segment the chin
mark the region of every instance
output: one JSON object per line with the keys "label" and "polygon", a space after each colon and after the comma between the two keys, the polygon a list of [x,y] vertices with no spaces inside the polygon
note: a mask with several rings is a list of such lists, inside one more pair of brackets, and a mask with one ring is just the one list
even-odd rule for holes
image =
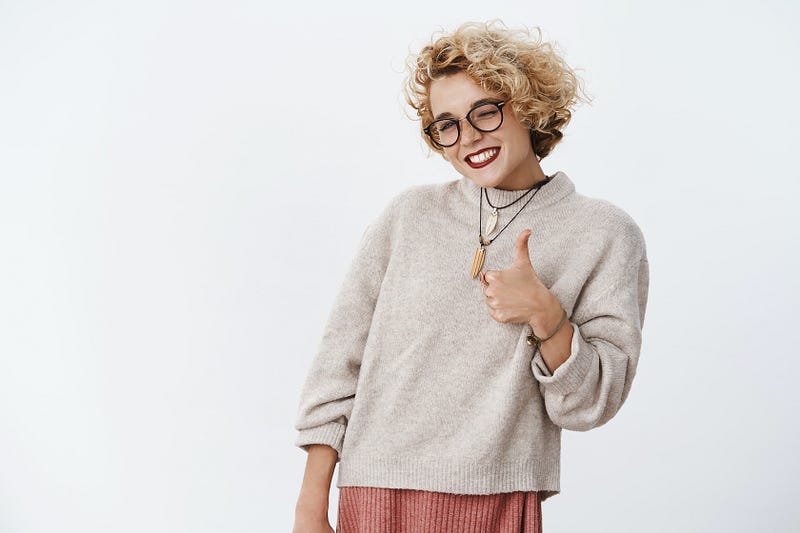
{"label": "chin", "polygon": [[[505,178],[501,171],[501,165],[495,165],[499,161],[495,161],[493,164],[481,169],[474,169],[465,164],[461,173],[471,179],[484,188],[496,187],[501,184]],[[495,167],[494,169],[490,168],[493,166]]]}
{"label": "chin", "polygon": [[503,179],[493,175],[480,174],[476,174],[473,169],[468,169],[473,171],[467,175],[480,186],[486,188],[491,188],[496,187],[503,183]]}

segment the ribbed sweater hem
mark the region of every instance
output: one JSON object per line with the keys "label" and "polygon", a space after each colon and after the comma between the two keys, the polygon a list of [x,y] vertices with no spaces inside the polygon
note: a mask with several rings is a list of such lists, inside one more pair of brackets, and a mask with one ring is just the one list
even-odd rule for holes
{"label": "ribbed sweater hem", "polygon": [[548,461],[527,460],[499,463],[450,462],[440,459],[426,459],[406,457],[343,456],[339,464],[337,486],[368,486],[392,488],[404,488],[461,494],[491,494],[520,491],[546,491],[548,496],[560,492],[558,464],[548,466]]}

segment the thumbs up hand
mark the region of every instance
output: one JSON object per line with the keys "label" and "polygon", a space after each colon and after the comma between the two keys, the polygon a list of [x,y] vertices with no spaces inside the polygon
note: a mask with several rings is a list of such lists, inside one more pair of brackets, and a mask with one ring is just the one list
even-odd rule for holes
{"label": "thumbs up hand", "polygon": [[[502,323],[536,323],[538,318],[552,309],[555,297],[537,276],[530,259],[528,247],[528,241],[532,230],[526,229],[517,237],[515,258],[510,268],[503,270],[488,270],[481,273],[481,280],[486,298],[486,302],[490,309],[490,314],[493,319]],[[560,309],[560,303],[555,305]]]}

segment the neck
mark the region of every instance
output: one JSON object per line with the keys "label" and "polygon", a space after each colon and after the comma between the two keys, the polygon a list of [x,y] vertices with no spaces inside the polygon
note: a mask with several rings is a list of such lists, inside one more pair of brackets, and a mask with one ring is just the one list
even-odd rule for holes
{"label": "neck", "polygon": [[[522,191],[493,188],[487,189],[480,184],[469,178],[462,176],[459,182],[469,201],[469,205],[477,210],[480,203],[484,201],[484,190],[493,205],[506,205],[520,198]],[[528,209],[540,209],[557,201],[570,194],[574,191],[574,185],[562,171],[554,171],[550,182],[539,190],[528,205]]]}
{"label": "neck", "polygon": [[535,155],[531,151],[529,156],[525,160],[517,169],[499,184],[495,187],[496,189],[513,191],[520,190],[526,190],[547,179],[547,177],[541,168]]}

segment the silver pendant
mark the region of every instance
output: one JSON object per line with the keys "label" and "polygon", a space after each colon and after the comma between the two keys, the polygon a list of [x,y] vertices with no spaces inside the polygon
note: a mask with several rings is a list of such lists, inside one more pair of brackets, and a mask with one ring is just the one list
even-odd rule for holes
{"label": "silver pendant", "polygon": [[498,210],[495,208],[488,218],[486,226],[485,232],[487,236],[492,233],[496,226],[498,218]]}

